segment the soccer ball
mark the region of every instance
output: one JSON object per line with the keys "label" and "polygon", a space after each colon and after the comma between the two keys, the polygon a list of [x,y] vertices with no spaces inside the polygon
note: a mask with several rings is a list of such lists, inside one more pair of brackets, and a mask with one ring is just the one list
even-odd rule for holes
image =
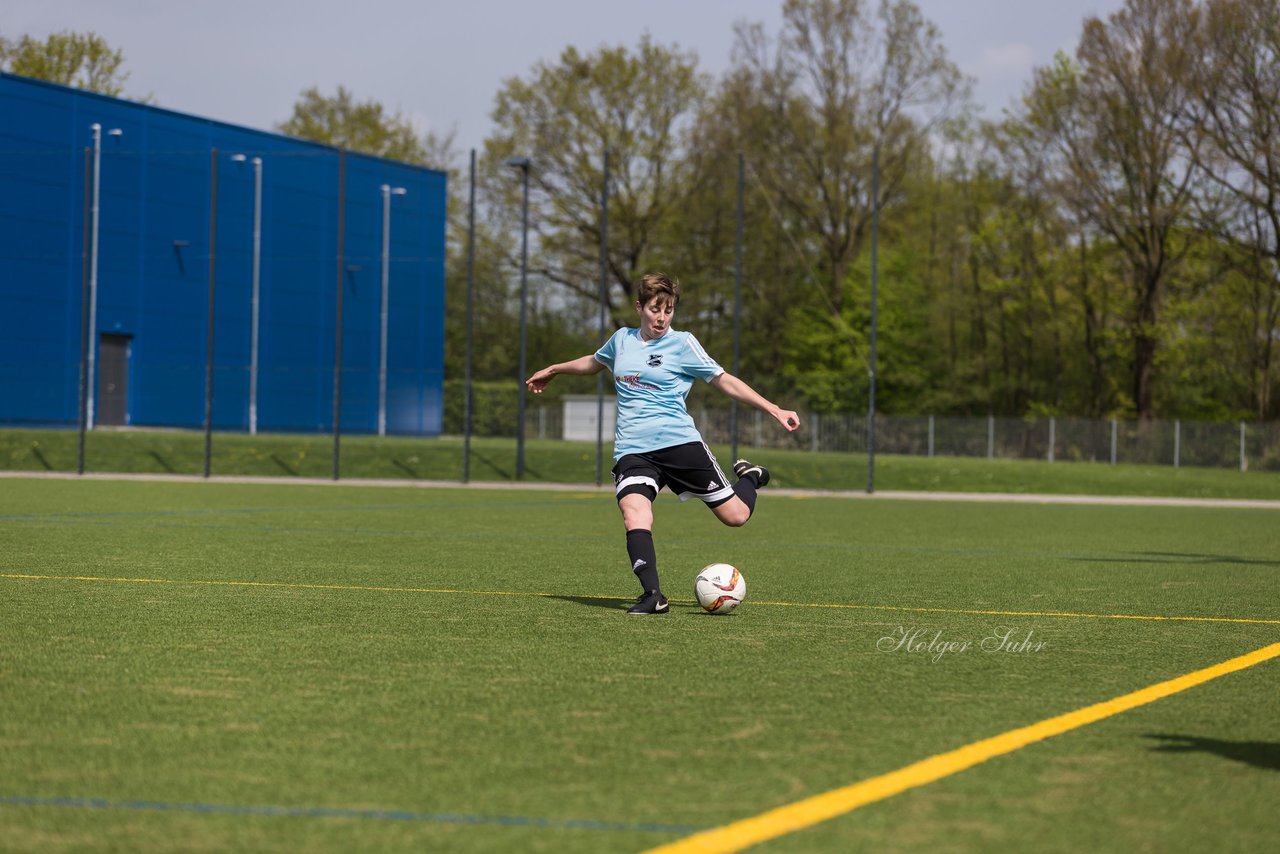
{"label": "soccer ball", "polygon": [[746,598],[746,584],[741,572],[734,566],[723,563],[715,563],[702,568],[695,580],[695,597],[704,610],[713,614],[729,614]]}

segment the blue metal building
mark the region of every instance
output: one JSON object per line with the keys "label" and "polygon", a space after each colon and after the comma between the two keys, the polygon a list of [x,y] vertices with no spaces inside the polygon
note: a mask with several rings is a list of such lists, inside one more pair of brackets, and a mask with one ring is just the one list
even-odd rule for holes
{"label": "blue metal building", "polygon": [[[379,401],[384,185],[406,189],[391,198],[388,263],[387,432],[433,436],[442,430],[446,174],[356,153],[343,155],[329,147],[114,98],[0,73],[0,424],[75,425],[78,420],[82,295],[89,265],[86,167],[94,122],[103,126],[100,154],[95,396],[97,424],[200,427],[204,419],[210,244],[215,260],[213,426],[223,431],[248,429],[254,217],[254,157],[262,160],[257,428],[274,431],[332,430],[338,280],[343,282],[342,430],[375,432]],[[217,149],[216,218],[211,236],[213,150]]]}

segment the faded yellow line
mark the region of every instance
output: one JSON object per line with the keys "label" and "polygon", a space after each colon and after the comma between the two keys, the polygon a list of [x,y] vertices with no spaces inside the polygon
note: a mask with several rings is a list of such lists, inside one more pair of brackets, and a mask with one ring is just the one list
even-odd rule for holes
{"label": "faded yellow line", "polygon": [[787,805],[717,828],[702,832],[650,850],[648,854],[728,854],[809,827],[911,789],[932,783],[1001,755],[1167,697],[1225,675],[1280,656],[1280,642],[1239,657],[1087,707],[1016,729],[917,762],[900,769]]}
{"label": "faded yellow line", "polygon": [[[447,594],[490,596],[529,596],[552,597],[563,594],[535,592],[432,588],[397,587],[357,585],[335,585],[283,582],[268,582],[233,580],[169,579],[84,576],[62,576],[0,573],[0,578],[39,580],[49,580],[151,584],[224,586],[351,591],[395,592],[404,593]],[[620,597],[581,595],[574,594],[579,598],[613,599]]]}
{"label": "faded yellow line", "polygon": [[[570,596],[574,598],[607,600],[625,598],[611,595],[573,594],[532,591],[519,591],[322,584],[233,580],[169,579],[0,573],[0,578],[15,579],[123,583],[252,587],[346,591],[360,591],[514,597],[519,596],[550,598]],[[1265,619],[1189,616],[1105,614],[1062,612],[1013,611],[936,608],[844,603],[807,603],[776,601],[752,601],[751,605],[802,608],[977,615],[1161,621],[1185,621],[1280,625],[1280,619]],[[674,603],[688,604],[693,601],[673,598]]]}

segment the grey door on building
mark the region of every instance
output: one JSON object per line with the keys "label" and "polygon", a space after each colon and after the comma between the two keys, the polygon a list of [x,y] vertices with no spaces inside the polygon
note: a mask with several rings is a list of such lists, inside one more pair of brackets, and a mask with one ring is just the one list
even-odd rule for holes
{"label": "grey door on building", "polygon": [[95,422],[100,425],[126,425],[128,421],[128,382],[131,336],[103,333],[100,337],[98,360],[98,381],[96,415]]}

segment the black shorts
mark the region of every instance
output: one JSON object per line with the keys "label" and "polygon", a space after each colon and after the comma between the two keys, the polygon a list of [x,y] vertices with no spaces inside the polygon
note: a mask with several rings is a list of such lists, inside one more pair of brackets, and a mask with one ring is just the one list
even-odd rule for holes
{"label": "black shorts", "polygon": [[732,483],[725,475],[709,448],[703,442],[691,442],[654,451],[623,455],[613,467],[617,499],[629,494],[644,494],[652,501],[663,487],[669,488],[683,501],[696,497],[711,507],[716,507],[734,497]]}

